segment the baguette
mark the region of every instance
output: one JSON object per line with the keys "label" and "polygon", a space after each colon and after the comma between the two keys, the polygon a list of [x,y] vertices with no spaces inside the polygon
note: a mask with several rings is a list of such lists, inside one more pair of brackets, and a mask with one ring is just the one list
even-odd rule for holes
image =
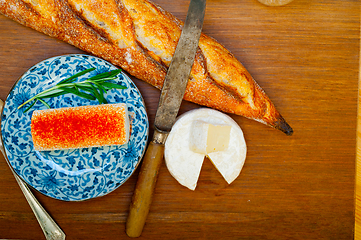
{"label": "baguette", "polygon": [[[163,84],[167,69],[174,53],[183,25],[181,21],[157,5],[147,0],[99,0],[93,1],[79,0],[0,0],[0,13],[24,25],[73,45],[82,50],[104,59],[122,68],[130,74],[160,89]],[[265,93],[244,67],[225,47],[209,36],[201,34],[198,48],[184,97],[185,100],[225,112],[243,116],[263,123],[267,125],[280,130],[288,135],[293,133],[292,129],[280,114]]]}

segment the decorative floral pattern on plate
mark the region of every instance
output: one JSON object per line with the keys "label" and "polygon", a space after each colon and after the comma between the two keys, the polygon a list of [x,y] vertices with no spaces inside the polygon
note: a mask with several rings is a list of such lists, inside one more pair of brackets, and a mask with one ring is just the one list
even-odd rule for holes
{"label": "decorative floral pattern on plate", "polygon": [[[115,82],[127,87],[127,89],[111,89],[104,96],[109,103],[127,103],[131,121],[131,130],[129,143],[121,146],[115,146],[49,151],[35,151],[33,147],[30,124],[33,111],[37,109],[45,109],[44,105],[38,102],[28,112],[24,113],[27,106],[17,109],[20,105],[33,96],[42,91],[55,85],[60,81],[86,69],[93,67],[97,69],[80,77],[78,81],[100,73],[113,70],[118,68],[103,60],[89,55],[75,54],[51,58],[37,64],[27,71],[14,86],[6,100],[1,123],[2,137],[8,160],[15,171],[22,179],[35,189],[52,198],[68,201],[78,201],[85,200],[106,195],[124,183],[136,169],[144,153],[148,138],[149,125],[144,102],[140,92],[131,80],[124,73],[120,73]],[[72,94],[67,94],[44,100],[53,108],[57,108],[99,104],[97,100],[91,101]]]}

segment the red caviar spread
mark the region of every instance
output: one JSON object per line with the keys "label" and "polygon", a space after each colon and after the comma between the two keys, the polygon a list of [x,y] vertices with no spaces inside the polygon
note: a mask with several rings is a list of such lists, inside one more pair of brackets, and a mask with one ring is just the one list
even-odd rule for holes
{"label": "red caviar spread", "polygon": [[115,145],[121,145],[127,143],[129,139],[129,121],[127,108],[126,104],[106,104],[94,106],[87,106],[52,109],[34,111],[31,120],[31,130],[32,138],[35,150],[46,150],[67,149]]}

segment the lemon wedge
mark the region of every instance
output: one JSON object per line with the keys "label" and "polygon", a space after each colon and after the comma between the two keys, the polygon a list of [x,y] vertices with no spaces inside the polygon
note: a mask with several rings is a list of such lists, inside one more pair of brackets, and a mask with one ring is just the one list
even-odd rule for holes
{"label": "lemon wedge", "polygon": [[180,116],[174,124],[165,144],[165,152],[164,154],[166,165],[171,175],[182,185],[192,190],[195,190],[205,156],[207,156],[229,185],[239,176],[244,164],[247,150],[245,141],[242,130],[236,122],[229,116],[216,110],[205,108],[195,109]]}

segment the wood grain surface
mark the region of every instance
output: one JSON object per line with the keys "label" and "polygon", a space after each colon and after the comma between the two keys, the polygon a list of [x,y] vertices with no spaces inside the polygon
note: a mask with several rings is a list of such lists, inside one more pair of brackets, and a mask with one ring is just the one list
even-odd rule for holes
{"label": "wood grain surface", "polygon": [[[291,137],[264,125],[239,116],[231,115],[243,129],[248,149],[246,162],[241,174],[231,185],[227,184],[209,161],[205,161],[196,190],[191,191],[179,185],[162,163],[153,201],[141,239],[352,239],[355,234],[360,234],[360,226],[355,228],[355,172],[358,85],[360,46],[360,0],[295,0],[284,7],[267,7],[255,0],[208,0],[203,32],[220,41],[241,61],[272,100],[278,109],[295,131]],[[125,233],[125,222],[139,169],[126,183],[106,196],[82,202],[65,202],[49,198],[35,191],[35,195],[64,231],[69,239],[129,239]],[[5,99],[14,83],[28,68],[49,57],[65,54],[82,52],[72,46],[24,27],[0,14],[0,98]],[[44,239],[43,234],[2,155],[0,161],[0,238],[31,239]],[[151,125],[153,124],[160,91],[139,80],[132,78],[144,97]],[[184,21],[189,1],[185,0],[156,0],[154,1]],[[184,101],[180,114],[200,106]],[[356,213],[357,226],[361,221],[361,213]],[[356,184],[361,187],[361,179]],[[356,198],[361,201],[361,194]],[[357,135],[361,136],[360,128]]]}
{"label": "wood grain surface", "polygon": [[[361,58],[359,61],[359,85],[358,104],[357,125],[357,139],[356,160],[356,174],[355,195],[355,232],[354,234],[355,238],[353,239],[361,239],[361,109],[360,111],[361,103],[361,83],[360,85],[361,77]],[[360,50],[360,55],[361,53],[361,48]],[[361,36],[361,31],[360,34]]]}

